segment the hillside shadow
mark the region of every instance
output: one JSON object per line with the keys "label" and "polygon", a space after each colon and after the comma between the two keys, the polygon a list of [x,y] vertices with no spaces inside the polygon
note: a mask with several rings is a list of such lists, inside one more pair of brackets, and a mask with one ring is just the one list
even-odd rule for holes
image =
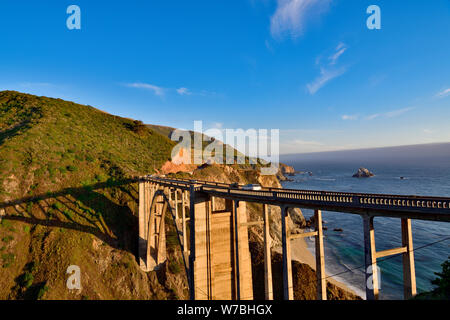
{"label": "hillside shadow", "polygon": [[0,203],[0,211],[5,210],[1,220],[19,221],[33,225],[39,225],[74,230],[91,234],[114,248],[128,251],[133,254],[137,255],[138,218],[134,215],[133,210],[137,206],[138,194],[132,183],[138,181],[134,179],[124,179],[122,180],[110,181],[77,188],[68,188],[55,192],[28,197]]}
{"label": "hillside shadow", "polygon": [[26,121],[22,123],[17,125],[12,128],[4,130],[5,131],[0,131],[0,146],[4,145],[5,140],[9,139],[21,133],[22,133],[30,128],[30,121]]}

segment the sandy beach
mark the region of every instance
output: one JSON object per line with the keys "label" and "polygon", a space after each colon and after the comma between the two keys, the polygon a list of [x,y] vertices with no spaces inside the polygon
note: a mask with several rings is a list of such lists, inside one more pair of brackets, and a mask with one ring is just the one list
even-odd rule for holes
{"label": "sandy beach", "polygon": [[[315,258],[311,252],[309,251],[308,246],[305,239],[299,238],[301,239],[295,239],[291,241],[291,255],[292,259],[305,264],[309,265],[312,269],[316,270],[316,265]],[[343,283],[336,280],[332,278],[329,278],[326,280],[342,289],[357,295],[357,293],[353,290]],[[282,247],[278,247],[273,249],[278,253],[282,253]]]}

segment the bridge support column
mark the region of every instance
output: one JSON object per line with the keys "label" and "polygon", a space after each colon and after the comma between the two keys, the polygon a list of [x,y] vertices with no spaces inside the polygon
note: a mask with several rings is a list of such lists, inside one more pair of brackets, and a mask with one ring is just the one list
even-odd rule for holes
{"label": "bridge support column", "polygon": [[415,265],[414,261],[413,242],[411,226],[411,219],[401,219],[402,237],[402,246],[406,248],[406,252],[403,255],[403,267],[404,289],[404,298],[407,299],[413,298],[417,293],[416,288]]}
{"label": "bridge support column", "polygon": [[230,229],[234,229],[235,257],[234,255],[236,294],[235,298],[238,300],[253,300],[252,272],[248,238],[248,228],[246,225],[247,219],[246,202],[242,201],[233,201],[234,208],[232,218],[233,216],[234,226]]}
{"label": "bridge support column", "polygon": [[186,206],[187,192],[183,190],[182,190],[181,194],[182,200],[182,224],[183,244],[183,253],[186,255],[188,251],[187,243],[186,224]]}
{"label": "bridge support column", "polygon": [[196,271],[194,263],[195,262],[196,252],[195,248],[196,246],[196,238],[195,233],[196,235],[195,216],[195,185],[190,185],[189,194],[189,200],[190,206],[189,204],[190,214],[189,212],[190,219],[189,224],[190,222],[190,243],[189,266],[189,280],[188,278],[189,283],[190,299],[195,301],[197,289],[195,283],[195,273]]}
{"label": "bridge support column", "polygon": [[[165,202],[161,194],[157,195],[155,194],[162,191],[160,185],[155,185],[153,189],[152,196],[152,200],[156,196],[152,204],[149,205],[149,216],[147,222],[147,240],[146,261],[147,271],[152,271],[156,269],[159,264],[163,262],[165,254],[165,234],[164,227],[161,231],[162,217]],[[164,252],[160,251],[160,247]]]}
{"label": "bridge support column", "polygon": [[164,202],[164,203],[161,210],[159,220],[159,226],[157,246],[157,253],[156,262],[157,266],[158,266],[165,262],[167,257],[166,252],[166,246],[165,225],[165,217],[164,213],[166,212],[168,206],[167,202]]}
{"label": "bridge support column", "polygon": [[146,261],[147,241],[146,237],[147,237],[145,228],[146,220],[145,222],[146,209],[145,204],[146,200],[145,193],[146,182],[141,177],[139,180],[139,209],[138,213],[139,227],[139,240],[138,244],[139,264],[142,270],[146,271]]}
{"label": "bridge support column", "polygon": [[293,300],[294,296],[293,295],[293,290],[292,267],[290,240],[290,233],[288,221],[288,207],[284,206],[282,208],[281,206],[282,238],[283,264],[283,278],[284,300]]}
{"label": "bridge support column", "polygon": [[265,288],[265,300],[273,300],[273,286],[272,276],[271,253],[271,242],[270,233],[269,210],[269,206],[266,204],[263,205],[264,223],[264,254]]}
{"label": "bridge support column", "polygon": [[178,209],[178,190],[176,189],[174,189],[174,193],[175,193],[174,198],[174,202],[175,216],[177,222],[179,218]]}
{"label": "bridge support column", "polygon": [[363,216],[364,238],[365,271],[366,287],[366,300],[374,300],[378,299],[379,293],[378,271],[377,266],[376,259],[376,255],[375,238],[373,222],[374,216]]}
{"label": "bridge support column", "polygon": [[195,188],[191,186],[190,209],[190,247],[189,266],[191,299],[204,300],[221,299],[225,300],[238,299],[253,299],[253,292],[250,253],[248,243],[248,230],[246,224],[246,210],[245,201],[236,206],[232,200],[225,200],[225,210],[213,211],[211,197],[204,194],[195,194]]}
{"label": "bridge support column", "polygon": [[317,300],[327,300],[326,283],[325,263],[324,254],[323,236],[322,219],[322,215],[321,210],[315,210],[315,214],[316,228],[317,235],[315,237],[315,245],[316,265],[317,287]]}
{"label": "bridge support column", "polygon": [[139,241],[138,246],[139,262],[140,268],[144,271],[151,271],[154,266],[152,265],[151,258],[148,254],[148,243],[152,243],[154,239],[148,239],[149,231],[149,223],[152,216],[151,211],[152,210],[151,205],[152,200],[155,193],[155,185],[151,182],[145,181],[145,178],[140,178],[139,185],[139,210],[138,214],[139,228]]}

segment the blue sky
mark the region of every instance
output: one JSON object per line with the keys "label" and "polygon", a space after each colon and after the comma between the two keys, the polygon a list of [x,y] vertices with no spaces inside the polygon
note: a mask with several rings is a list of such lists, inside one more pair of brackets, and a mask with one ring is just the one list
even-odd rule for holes
{"label": "blue sky", "polygon": [[[60,98],[94,106],[111,113],[150,123],[190,129],[194,120],[203,120],[205,128],[250,128],[281,129],[281,153],[308,152],[450,141],[450,0],[388,0],[297,0],[99,1],[39,1],[2,0],[0,7],[0,90],[8,89]],[[66,8],[73,3],[81,8],[81,30],[68,30],[66,26]],[[381,7],[381,30],[368,30],[366,8],[373,3]]]}

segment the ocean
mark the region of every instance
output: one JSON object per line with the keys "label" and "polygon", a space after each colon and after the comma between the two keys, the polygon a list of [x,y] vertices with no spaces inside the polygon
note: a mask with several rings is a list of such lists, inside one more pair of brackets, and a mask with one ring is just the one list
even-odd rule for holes
{"label": "ocean", "polygon": [[[292,160],[285,163],[293,166],[298,171],[312,171],[312,177],[308,174],[297,174],[291,178],[295,181],[282,183],[284,188],[333,191],[437,196],[450,197],[450,163],[431,166],[424,164],[402,164],[395,162],[391,164],[377,162],[366,167],[375,174],[375,177],[363,179],[351,178],[361,165],[353,161],[316,161],[306,162]],[[326,269],[327,275],[344,283],[365,299],[363,231],[362,218],[357,215],[323,211],[324,226],[328,228],[324,232],[324,238]],[[442,270],[441,265],[450,255],[450,240],[426,246],[450,236],[450,224],[446,223],[412,220],[412,227],[415,252],[415,263],[418,292],[430,291],[434,287],[430,282],[437,277],[434,273]],[[403,299],[403,276],[401,256],[396,256],[377,263],[381,270],[380,299]],[[401,246],[401,227],[399,218],[374,218],[375,240],[377,251]],[[313,215],[313,210],[301,209],[306,219]],[[314,240],[307,239],[309,250],[314,253]],[[342,228],[343,232],[332,231],[335,228]]]}

